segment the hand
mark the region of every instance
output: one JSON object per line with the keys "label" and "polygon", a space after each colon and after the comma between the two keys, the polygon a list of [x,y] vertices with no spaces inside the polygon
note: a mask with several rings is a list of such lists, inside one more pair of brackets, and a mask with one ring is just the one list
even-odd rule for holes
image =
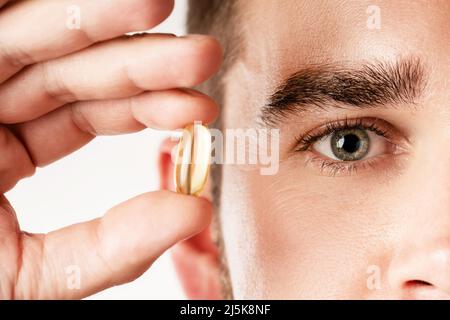
{"label": "hand", "polygon": [[[123,1],[101,0],[40,0],[16,1],[0,0],[0,193],[8,191],[22,178],[32,175],[37,167],[47,165],[85,145],[97,135],[135,132],[148,127],[175,129],[197,120],[208,123],[218,115],[218,107],[209,97],[187,88],[201,83],[217,71],[221,58],[221,48],[213,38],[198,35],[182,37],[166,34],[123,36],[129,32],[149,29],[164,20],[173,9],[173,0],[131,0]],[[111,209],[101,218],[71,226],[46,234],[32,234],[21,231],[13,209],[4,195],[0,196],[0,298],[35,299],[63,299],[82,298],[109,287],[131,281],[143,273],[160,254],[177,242],[199,232],[209,224],[211,211],[210,204],[206,199],[176,194],[169,191],[157,191],[138,196]],[[81,29],[71,29],[66,26],[66,9],[74,4],[80,8]],[[79,266],[82,285],[78,291],[67,288],[67,266]]]}

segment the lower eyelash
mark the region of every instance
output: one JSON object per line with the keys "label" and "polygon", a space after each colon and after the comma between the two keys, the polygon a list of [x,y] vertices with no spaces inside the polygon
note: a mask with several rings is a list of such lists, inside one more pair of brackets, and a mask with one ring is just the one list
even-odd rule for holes
{"label": "lower eyelash", "polygon": [[307,159],[306,162],[315,165],[319,166],[320,173],[328,175],[334,177],[338,175],[342,175],[347,176],[354,174],[356,174],[358,170],[363,169],[373,168],[375,165],[375,158],[370,158],[365,160],[351,161],[338,161],[331,159],[327,159],[323,157],[319,156],[312,156]]}

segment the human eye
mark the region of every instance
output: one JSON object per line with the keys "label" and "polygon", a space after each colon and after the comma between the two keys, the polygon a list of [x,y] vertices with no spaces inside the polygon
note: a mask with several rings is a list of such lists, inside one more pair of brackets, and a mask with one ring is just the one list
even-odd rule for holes
{"label": "human eye", "polygon": [[392,125],[386,121],[379,118],[369,117],[371,118],[357,118],[353,119],[345,118],[329,122],[301,136],[297,140],[297,144],[296,151],[310,153],[307,158],[308,162],[319,168],[320,172],[333,176],[340,175],[348,175],[353,174],[364,169],[372,168],[397,155],[404,153],[406,149],[405,140],[397,129]]}

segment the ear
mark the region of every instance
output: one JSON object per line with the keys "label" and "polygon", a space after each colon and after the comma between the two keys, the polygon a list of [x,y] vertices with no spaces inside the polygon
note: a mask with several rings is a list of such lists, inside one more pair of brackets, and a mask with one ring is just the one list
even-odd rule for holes
{"label": "ear", "polygon": [[[212,239],[211,232],[211,226],[198,234],[177,244],[171,248],[174,265],[187,298],[192,299],[222,299],[221,290],[219,252]],[[160,148],[159,160],[160,182],[160,188],[163,189],[175,190],[173,173],[174,169],[172,158],[173,151],[177,144],[169,138],[163,141]],[[202,195],[210,200],[210,185],[208,182]]]}

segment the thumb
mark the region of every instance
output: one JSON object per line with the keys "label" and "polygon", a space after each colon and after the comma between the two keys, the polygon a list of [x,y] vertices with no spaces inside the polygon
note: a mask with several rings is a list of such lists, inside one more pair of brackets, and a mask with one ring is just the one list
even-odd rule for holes
{"label": "thumb", "polygon": [[[157,191],[138,196],[111,209],[101,218],[67,227],[44,236],[23,234],[23,266],[15,290],[17,298],[60,299],[69,299],[82,298],[112,286],[132,281],[148,269],[155,259],[174,244],[203,230],[210,223],[211,211],[210,202],[202,198],[178,194],[168,191]],[[78,286],[70,285],[70,276],[79,276]],[[68,274],[68,270],[76,270],[75,274]]]}

